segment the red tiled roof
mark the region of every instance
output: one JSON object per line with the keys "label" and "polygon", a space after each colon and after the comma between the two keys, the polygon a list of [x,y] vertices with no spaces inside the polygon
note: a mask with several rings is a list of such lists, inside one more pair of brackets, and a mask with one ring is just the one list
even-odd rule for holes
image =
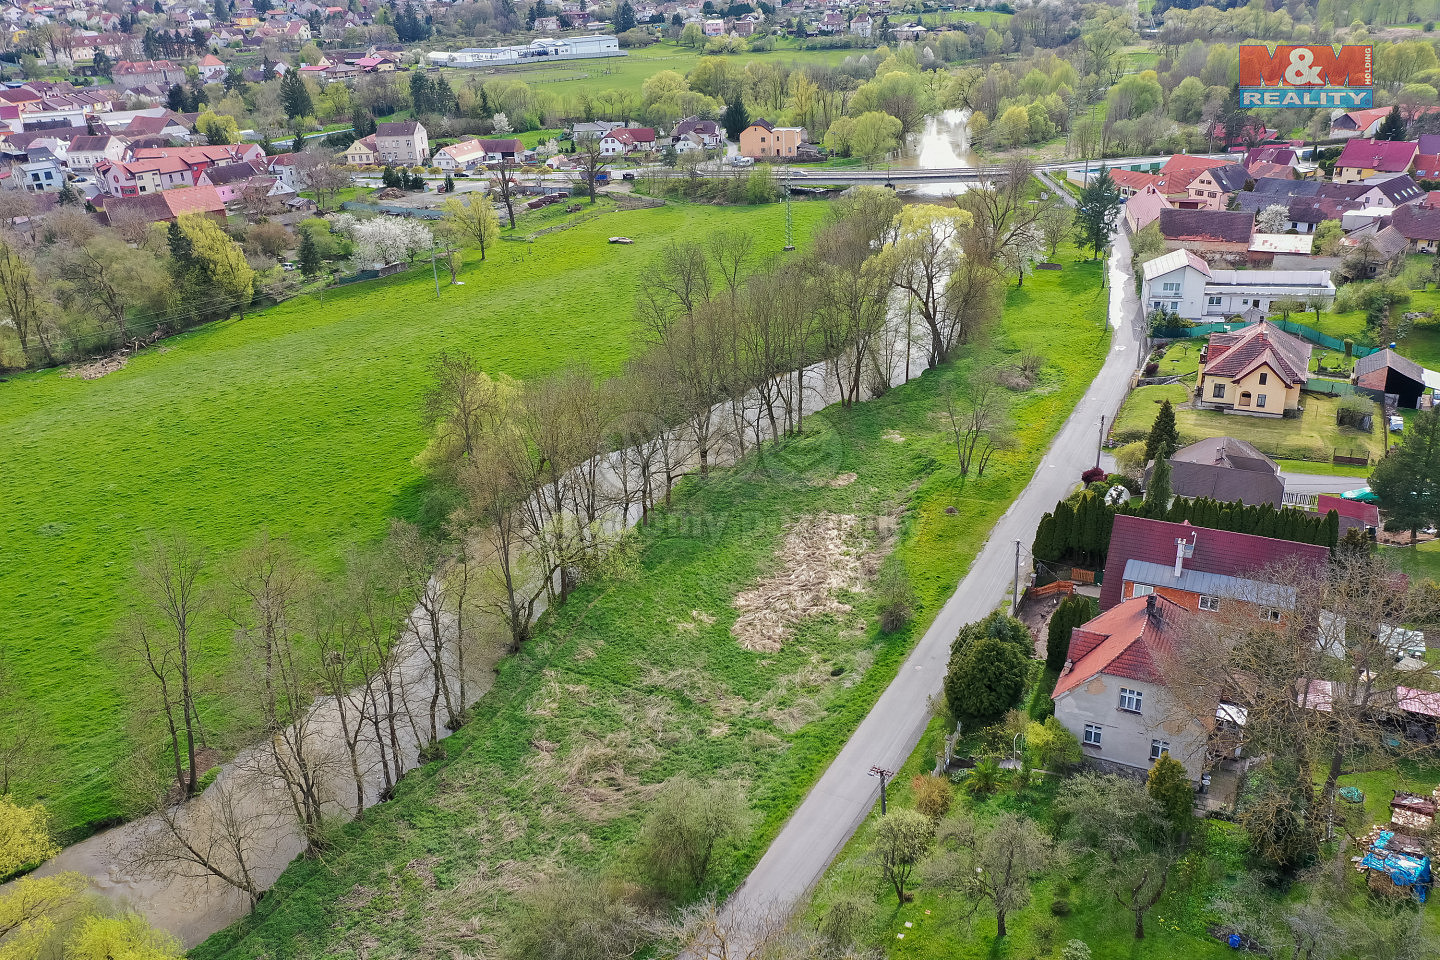
{"label": "red tiled roof", "polygon": [[1378,527],[1380,522],[1379,510],[1377,505],[1330,495],[1318,495],[1316,511],[1322,518],[1334,509],[1340,517],[1356,520],[1369,526]]}
{"label": "red tiled roof", "polygon": [[1111,177],[1117,186],[1133,189],[1139,191],[1149,185],[1158,183],[1160,179],[1158,175],[1135,171],[1118,169],[1109,171]]}
{"label": "red tiled roof", "polygon": [[1180,154],[1173,155],[1162,167],[1158,175],[1159,179],[1157,186],[1168,195],[1184,193],[1190,182],[1202,172],[1213,167],[1223,166],[1232,161],[1225,159],[1210,159]]}
{"label": "red tiled roof", "polygon": [[1405,141],[1383,141],[1366,138],[1356,138],[1347,142],[1335,164],[1336,168],[1346,168],[1371,169],[1383,172],[1406,172],[1417,155],[1417,143]]}
{"label": "red tiled roof", "polygon": [[1150,682],[1164,682],[1155,656],[1172,648],[1188,616],[1184,606],[1154,594],[1121,603],[1073,630],[1069,652],[1070,665],[1059,676],[1052,697],[1057,698],[1099,674]]}
{"label": "red tiled roof", "polygon": [[1248,246],[1253,232],[1254,214],[1242,211],[1231,211],[1192,209],[1163,209],[1159,217],[1161,234],[1166,240],[1243,243]]}
{"label": "red tiled roof", "polygon": [[1263,321],[1233,333],[1214,333],[1209,336],[1204,372],[1234,379],[1242,378],[1263,364],[1268,365],[1289,384],[1304,384],[1308,378],[1308,365],[1312,350],[1310,345]]}
{"label": "red tiled roof", "polygon": [[1421,154],[1416,156],[1414,167],[1414,178],[1419,179],[1440,179],[1440,155],[1430,154]]}
{"label": "red tiled roof", "polygon": [[1174,523],[1127,515],[1117,515],[1114,520],[1101,593],[1101,610],[1108,610],[1120,603],[1126,562],[1132,559],[1161,564],[1174,564],[1177,539],[1194,539],[1193,555],[1184,560],[1184,569],[1198,572],[1243,577],[1270,564],[1294,559],[1319,565],[1329,561],[1329,549],[1322,545],[1306,544],[1246,534],[1195,527],[1188,523]]}
{"label": "red tiled roof", "polygon": [[1347,120],[1352,128],[1363,131],[1376,121],[1384,118],[1389,112],[1389,107],[1378,107],[1352,111],[1345,114],[1339,119]]}
{"label": "red tiled roof", "polygon": [[1406,204],[1395,209],[1391,215],[1391,227],[1407,240],[1424,240],[1431,241],[1440,239],[1440,211],[1431,207],[1412,204]]}

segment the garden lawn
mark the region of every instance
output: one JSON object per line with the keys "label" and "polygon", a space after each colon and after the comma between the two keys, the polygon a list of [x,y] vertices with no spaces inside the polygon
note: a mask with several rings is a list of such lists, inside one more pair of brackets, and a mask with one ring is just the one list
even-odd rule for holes
{"label": "garden lawn", "polygon": [[[593,95],[606,90],[618,90],[638,94],[646,78],[664,69],[687,75],[704,55],[701,51],[666,41],[648,47],[629,50],[626,57],[562,62],[538,67],[510,67],[491,70],[477,70],[466,68],[444,68],[451,85],[465,84],[472,78],[483,80],[520,80],[532,85],[544,84],[561,96]],[[736,71],[743,72],[745,65],[753,60],[769,60],[784,64],[836,66],[848,56],[856,57],[873,51],[862,49],[805,50],[782,42],[772,51],[737,54],[724,57]]]}
{"label": "garden lawn", "polygon": [[1391,564],[1413,578],[1433,580],[1440,584],[1440,540],[1429,540],[1418,544],[1414,547],[1406,546],[1386,546],[1381,548],[1383,554]]}
{"label": "garden lawn", "polygon": [[1127,398],[1111,432],[1115,440],[1131,440],[1148,432],[1161,403],[1168,398],[1174,407],[1182,444],[1207,437],[1230,436],[1247,441],[1269,456],[1328,462],[1333,454],[1360,456],[1365,455],[1377,459],[1384,455],[1386,438],[1379,428],[1368,434],[1336,424],[1336,412],[1340,399],[1308,393],[1303,395],[1304,412],[1300,418],[1264,418],[1190,409],[1181,405],[1188,401],[1190,388],[1183,384],[1138,387]]}
{"label": "garden lawn", "polygon": [[[1395,337],[1397,349],[1401,354],[1430,369],[1440,369],[1440,289],[1426,291],[1411,290],[1409,302],[1392,308],[1392,326],[1397,324],[1403,313],[1431,312],[1435,317],[1416,321],[1407,335]],[[1374,346],[1373,339],[1367,334],[1364,311],[1322,312],[1317,323],[1314,313],[1294,316],[1298,321],[1314,327],[1331,336],[1354,339],[1358,343]],[[1324,348],[1316,347],[1317,354]]]}
{"label": "garden lawn", "polygon": [[[421,472],[412,461],[427,439],[419,411],[429,363],[441,350],[469,350],[488,371],[524,378],[582,360],[601,373],[615,372],[630,353],[638,279],[664,243],[724,226],[753,230],[759,251],[778,251],[784,241],[784,215],[779,206],[745,208],[673,205],[649,210],[609,213],[527,243],[496,243],[487,262],[468,250],[460,287],[444,286],[437,301],[431,271],[422,266],[394,278],[353,285],[205,327],[140,354],[124,369],[92,382],[48,372],[15,377],[0,386],[0,473],[8,478],[0,495],[0,650],[59,745],[46,764],[53,781],[44,791],[62,834],[118,812],[108,777],[123,753],[121,693],[130,683],[103,649],[126,607],[136,544],[155,532],[180,531],[219,553],[230,553],[263,530],[290,539],[323,567],[332,566],[347,546],[380,537],[390,517],[421,518],[424,496]],[[219,670],[226,646],[216,623],[199,663],[203,675]],[[826,205],[795,204],[797,236],[807,237]],[[621,232],[635,239],[634,246],[608,246],[606,238]]]}
{"label": "garden lawn", "polygon": [[[566,869],[594,869],[633,879],[638,873],[629,849],[656,783],[679,773],[742,784],[758,817],[755,829],[737,850],[719,850],[707,884],[724,893],[737,885],[891,678],[907,651],[963,576],[992,526],[1031,477],[1043,451],[1099,368],[1110,343],[1097,265],[1069,263],[1064,271],[1035,277],[1010,294],[996,351],[968,357],[850,410],[831,407],[807,421],[805,434],[711,476],[684,481],[671,507],[636,535],[640,561],[632,579],[586,584],[542,625],[536,640],[501,665],[499,682],[475,709],[475,719],[444,742],[448,758],[415,771],[401,783],[396,797],[346,829],[323,859],[294,863],[254,915],[191,951],[193,959],[332,955],[363,939],[373,958],[447,954],[455,950],[495,952],[505,906],[533,877]],[[898,550],[915,583],[918,616],[897,634],[881,637],[875,627],[877,605],[866,590],[841,595],[853,610],[803,621],[778,653],[747,653],[732,635],[735,596],[781,565],[775,554],[788,523],[826,512],[855,516],[863,529],[895,529],[878,550]],[[984,478],[960,479],[953,468],[954,449],[938,417],[943,393],[979,368],[1009,362],[1027,349],[1047,358],[1037,385],[1014,399],[1015,443],[997,456]]]}

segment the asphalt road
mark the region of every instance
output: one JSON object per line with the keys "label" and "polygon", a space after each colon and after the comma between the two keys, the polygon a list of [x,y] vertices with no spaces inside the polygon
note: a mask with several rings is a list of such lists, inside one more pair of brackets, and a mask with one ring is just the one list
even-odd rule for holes
{"label": "asphalt road", "polygon": [[726,915],[741,928],[788,911],[814,886],[846,841],[873,808],[878,797],[878,781],[869,774],[872,766],[897,770],[914,749],[929,719],[928,697],[940,691],[951,642],[963,625],[981,618],[1009,599],[1013,583],[1017,539],[1026,553],[1041,517],[1075,486],[1081,471],[1095,462],[1100,416],[1113,417],[1123,400],[1140,351],[1142,319],[1129,264],[1131,255],[1127,237],[1117,236],[1109,266],[1111,326],[1115,328],[1112,347],[1099,374],[1054,441],[1029,484],[997,524],[970,571],[862,723],[784,827],[750,875],[726,905]]}

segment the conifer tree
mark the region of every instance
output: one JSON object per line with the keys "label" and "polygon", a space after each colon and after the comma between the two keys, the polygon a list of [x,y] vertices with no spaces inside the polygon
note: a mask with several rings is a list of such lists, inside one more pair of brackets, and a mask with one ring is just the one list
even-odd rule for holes
{"label": "conifer tree", "polygon": [[[1179,438],[1174,410],[1168,398],[1162,404],[1146,440],[1145,456],[1147,462],[1166,458],[1178,450]],[[1166,453],[1161,453],[1162,448]]]}

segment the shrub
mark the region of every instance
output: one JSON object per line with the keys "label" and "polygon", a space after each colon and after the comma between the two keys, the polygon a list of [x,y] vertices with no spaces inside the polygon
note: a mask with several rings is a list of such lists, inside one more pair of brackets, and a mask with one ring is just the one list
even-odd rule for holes
{"label": "shrub", "polygon": [[952,793],[949,784],[941,778],[921,774],[912,778],[911,787],[915,802],[915,808],[933,821],[939,821],[949,810],[952,798]]}
{"label": "shrub", "polygon": [[899,556],[895,556],[883,566],[877,581],[876,594],[881,606],[879,620],[881,632],[888,634],[894,633],[903,627],[913,613],[914,594],[908,571]]}
{"label": "shrub", "polygon": [[992,757],[987,757],[978,762],[967,779],[967,787],[971,795],[978,798],[987,797],[995,793],[999,786],[1000,769],[998,761]]}
{"label": "shrub", "polygon": [[1143,373],[1145,377],[1154,377],[1158,372],[1159,363],[1153,362],[1146,362]]}
{"label": "shrub", "polygon": [[1050,772],[1064,773],[1078,766],[1083,761],[1083,751],[1077,738],[1053,716],[1049,716],[1041,723],[1031,723],[1026,734],[1027,750],[1033,755],[1038,766]]}
{"label": "shrub", "polygon": [[[1092,955],[1090,947],[1083,941],[1076,939],[1070,939],[1062,949],[1061,960],[1091,960]],[[1068,903],[1066,912],[1068,913]]]}
{"label": "shrub", "polygon": [[1134,478],[1126,476],[1122,474],[1109,474],[1106,478],[1107,485],[1111,487],[1120,486],[1124,488],[1133,495],[1137,492],[1138,484]]}
{"label": "shrub", "polygon": [[1029,661],[1017,644],[986,636],[953,654],[944,683],[946,701],[955,717],[986,723],[998,719],[1016,704],[1024,690],[1029,672]]}
{"label": "shrub", "polygon": [[1082,483],[1088,486],[1093,483],[1105,480],[1107,475],[1105,469],[1098,467],[1092,467],[1085,470],[1081,476]]}
{"label": "shrub", "polygon": [[[1056,897],[1052,902],[1050,909],[1052,914],[1057,917],[1065,917],[1069,915],[1071,911],[1071,906],[1069,900],[1064,898]],[[1067,944],[1067,951],[1063,956],[1069,957]]]}
{"label": "shrub", "polygon": [[[1127,443],[1115,450],[1114,455],[1118,467],[1125,473],[1133,477],[1137,475],[1144,469],[1146,443],[1142,440],[1138,439],[1133,442]],[[1127,485],[1127,489],[1134,489]]]}

